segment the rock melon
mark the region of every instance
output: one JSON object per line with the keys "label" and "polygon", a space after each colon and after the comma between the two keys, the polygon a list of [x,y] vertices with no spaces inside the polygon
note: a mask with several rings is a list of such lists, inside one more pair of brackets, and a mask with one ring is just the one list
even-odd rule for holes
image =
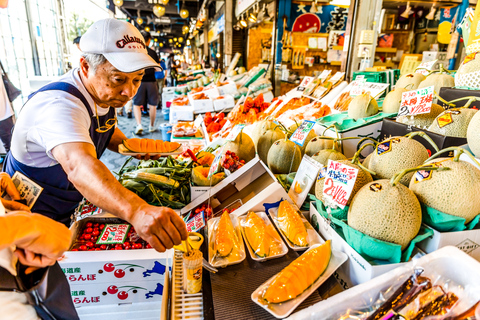
{"label": "rock melon", "polygon": [[296,172],[300,164],[302,157],[301,151],[299,146],[293,142],[285,139],[281,139],[274,142],[269,151],[267,157],[267,164],[271,171],[275,174],[287,174],[291,172]]}
{"label": "rock melon", "polygon": [[353,119],[356,120],[367,117],[377,114],[379,110],[377,102],[369,93],[364,93],[353,98],[348,107],[348,116]]}
{"label": "rock melon", "polygon": [[467,133],[467,139],[468,145],[473,154],[478,158],[480,157],[480,114],[478,111],[471,119],[468,126]]}
{"label": "rock melon", "polygon": [[[316,136],[307,143],[305,150],[305,154],[306,154],[311,157],[312,156],[321,150],[328,149],[333,149],[334,144],[334,140],[326,139],[322,139],[322,136]],[[338,148],[338,145],[336,141],[335,144]]]}
{"label": "rock melon", "polygon": [[401,183],[394,186],[386,179],[370,182],[365,185],[357,192],[350,205],[348,215],[348,224],[353,228],[367,235],[380,240],[397,244],[401,246],[403,251],[407,247],[410,242],[418,233],[420,229],[422,221],[422,215],[420,203],[413,192]]}
{"label": "rock melon", "polygon": [[398,111],[400,107],[402,96],[403,93],[408,91],[407,89],[400,87],[389,92],[386,96],[383,102],[382,109],[383,112],[388,113],[398,113]]}
{"label": "rock melon", "polygon": [[240,160],[245,160],[243,161],[248,162],[254,158],[255,158],[255,146],[252,140],[246,133],[240,132],[237,136],[234,141],[230,141],[226,143],[224,147],[223,152],[229,151],[233,152],[238,156]]}
{"label": "rock melon", "polygon": [[370,169],[369,164],[371,159],[373,155],[373,152],[371,153],[364,159],[362,165],[363,163],[363,166],[369,169]]}
{"label": "rock melon", "polygon": [[261,136],[265,134],[268,130],[275,129],[278,125],[273,122],[274,121],[267,119],[266,119],[259,121],[255,122],[252,126],[251,135],[252,140],[256,147],[257,147],[258,141]]}
{"label": "rock melon", "polygon": [[208,167],[198,166],[192,169],[191,175],[193,184],[197,186],[214,186],[219,183],[219,182],[225,178],[225,173],[223,172],[214,174],[210,179],[208,179],[208,175],[210,168]]}
{"label": "rock melon", "polygon": [[260,137],[256,146],[256,150],[259,157],[266,165],[268,162],[268,153],[271,147],[275,141],[286,138],[285,137],[285,133],[278,128],[277,128],[273,130],[269,130],[261,136]]}
{"label": "rock melon", "polygon": [[410,73],[412,74],[407,74],[400,77],[397,81],[395,85],[395,88],[405,88],[409,90],[413,90],[417,89],[420,83],[424,80],[425,80],[425,76],[423,74],[417,73]]}
{"label": "rock melon", "polygon": [[430,86],[434,86],[434,89],[437,94],[440,92],[440,88],[445,87],[452,87],[455,85],[454,82],[454,78],[448,74],[444,73],[434,73],[430,75],[427,78],[419,84],[418,88],[425,88]]}
{"label": "rock melon", "polygon": [[437,133],[442,135],[455,137],[466,138],[468,126],[470,121],[477,112],[477,109],[461,108],[454,108],[445,111],[438,115],[428,129],[429,131]]}
{"label": "rock melon", "polygon": [[[310,141],[311,140],[315,137],[316,137],[316,134],[313,128],[308,134],[307,137],[304,142],[303,146],[299,146],[301,150],[302,154],[302,156],[304,155],[306,147]],[[299,126],[301,123],[296,123],[292,125],[291,125],[288,130],[290,133],[288,134],[288,138],[292,137],[291,136]]]}
{"label": "rock melon", "polygon": [[246,239],[248,243],[256,255],[260,257],[266,257],[269,255],[271,242],[271,238],[267,230],[267,226],[264,220],[255,213],[253,212],[249,212],[245,221],[244,231]]}
{"label": "rock melon", "polygon": [[328,160],[332,160],[336,161],[341,160],[345,160],[348,158],[340,152],[333,149],[323,149],[325,150],[321,150],[312,156],[312,158],[320,163],[325,166],[328,164]]}
{"label": "rock melon", "polygon": [[417,172],[411,179],[409,188],[413,191],[418,198],[420,202],[439,211],[466,219],[466,223],[470,222],[476,215],[480,214],[480,198],[479,194],[480,186],[480,170],[470,163],[463,161],[454,161],[453,158],[439,158],[427,162],[426,165],[433,164],[438,167],[447,167],[451,170],[439,171],[431,171],[431,178],[420,181],[415,181]]}
{"label": "rock melon", "polygon": [[459,87],[460,86],[468,87],[474,89],[480,89],[480,54],[476,53],[473,53],[465,57],[464,61],[460,65],[455,75],[455,86]]}
{"label": "rock melon", "polygon": [[433,103],[431,108],[430,113],[421,114],[414,116],[400,116],[396,118],[396,121],[402,123],[424,129],[427,129],[434,121],[436,117],[444,111],[443,107],[437,104]]}
{"label": "rock melon", "polygon": [[[419,142],[413,139],[406,137],[393,137],[383,141],[377,145],[369,162],[368,168],[376,173],[376,179],[389,179],[402,170],[418,166],[428,159],[429,155],[427,149]],[[403,185],[408,185],[413,172],[412,172],[405,175],[400,181]]]}

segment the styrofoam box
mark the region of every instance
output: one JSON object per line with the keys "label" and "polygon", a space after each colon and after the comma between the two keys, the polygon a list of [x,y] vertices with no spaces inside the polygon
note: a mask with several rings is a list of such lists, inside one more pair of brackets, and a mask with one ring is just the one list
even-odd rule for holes
{"label": "styrofoam box", "polygon": [[121,304],[103,305],[87,305],[77,309],[77,312],[81,320],[115,319],[116,320],[129,320],[133,318],[136,320],[158,320],[162,309],[162,301],[155,300],[154,302],[125,303]]}
{"label": "styrofoam box", "polygon": [[[416,260],[402,265],[372,280],[340,293],[296,313],[287,319],[335,319],[339,318],[338,314],[348,310],[356,310],[360,308],[364,308],[365,304],[378,298],[378,293],[387,289],[393,284],[398,283],[399,279],[405,280],[412,273],[415,266],[423,267],[424,271],[422,275],[435,280],[440,274],[445,280],[450,280],[464,288],[469,287],[478,288],[480,285],[480,263],[454,247],[446,247],[432,253],[424,256]],[[457,312],[461,312],[466,310],[478,300],[478,296],[467,299],[460,299]],[[473,289],[468,291],[472,293]]]}
{"label": "styrofoam box", "polygon": [[[353,157],[357,150],[357,145],[361,138],[365,137],[369,137],[377,139],[380,134],[382,125],[381,119],[379,122],[373,123],[365,126],[342,132],[339,132],[339,138],[352,137],[361,137],[358,139],[345,140],[341,141],[343,149],[343,154],[348,158]],[[315,132],[321,135],[326,128],[323,126],[316,124],[315,127]],[[330,129],[325,132],[325,136],[337,137],[334,129]],[[362,152],[363,155],[367,155],[372,152],[373,152],[373,148],[370,146],[365,148]]]}
{"label": "styrofoam box", "polygon": [[194,119],[194,107],[192,106],[176,106],[172,105],[170,108],[170,117],[169,121],[172,125],[173,124],[177,123],[179,121],[193,121]]}
{"label": "styrofoam box", "polygon": [[193,98],[198,95],[203,93],[204,94],[209,98],[212,99],[214,99],[220,96],[218,89],[216,87],[212,87],[212,88],[198,92],[192,93],[188,93],[188,97],[190,101],[190,102],[193,106],[193,101],[195,101]]}
{"label": "styrofoam box", "polygon": [[209,191],[202,194],[181,210],[182,215],[195,208],[205,202],[209,201],[213,209],[213,213],[219,211],[236,201],[241,200],[243,205],[234,211],[235,216],[239,216],[250,211],[265,211],[264,203],[273,203],[285,199],[291,201],[287,194],[274,175],[258,157],[248,162],[241,168],[226,178],[215,186],[211,187]]}
{"label": "styrofoam box", "polygon": [[[400,266],[405,263],[389,264],[382,264],[372,261],[368,261],[357,252],[331,227],[329,221],[322,217],[318,212],[313,201],[310,206],[310,222],[325,240],[332,240],[332,249],[344,252],[348,255],[349,259],[337,271],[338,279],[345,288],[349,288],[368,281],[374,278]],[[424,255],[421,251],[415,248],[412,254],[413,257],[417,254]]]}
{"label": "styrofoam box", "polygon": [[218,87],[218,91],[220,95],[232,95],[236,93],[237,92],[237,88],[235,82],[231,80],[229,80],[226,85]]}
{"label": "styrofoam box", "polygon": [[167,106],[167,102],[173,100],[176,96],[174,87],[164,87],[162,93],[162,107],[164,110]]}
{"label": "styrofoam box", "polygon": [[234,100],[233,96],[229,95],[225,95],[223,99],[217,99],[213,100],[214,110],[217,111],[221,111],[225,109],[230,109],[234,108],[235,104],[235,100]]}
{"label": "styrofoam box", "polygon": [[214,110],[213,104],[213,100],[209,98],[209,99],[194,100],[190,100],[191,105],[193,106],[194,112],[195,113],[200,113],[213,112]]}

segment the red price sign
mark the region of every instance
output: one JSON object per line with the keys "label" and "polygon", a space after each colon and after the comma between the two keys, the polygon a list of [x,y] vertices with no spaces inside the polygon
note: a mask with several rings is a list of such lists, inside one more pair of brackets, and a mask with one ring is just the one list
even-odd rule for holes
{"label": "red price sign", "polygon": [[358,173],[358,169],[349,166],[336,161],[328,160],[327,169],[324,186],[323,193],[324,198],[328,206],[337,206],[343,209],[346,205],[352,192]]}
{"label": "red price sign", "polygon": [[130,228],[130,224],[107,224],[100,235],[97,244],[123,244]]}
{"label": "red price sign", "polygon": [[422,114],[430,112],[433,100],[434,90],[434,86],[430,86],[430,87],[404,92],[402,96],[401,104],[399,109],[398,116],[411,115],[415,115]]}

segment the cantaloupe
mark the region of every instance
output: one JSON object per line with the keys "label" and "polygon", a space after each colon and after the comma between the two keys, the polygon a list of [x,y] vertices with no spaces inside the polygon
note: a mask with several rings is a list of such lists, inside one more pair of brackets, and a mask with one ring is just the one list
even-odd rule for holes
{"label": "cantaloupe", "polygon": [[402,184],[392,185],[388,179],[383,179],[370,182],[365,185],[357,192],[350,205],[348,215],[348,224],[353,228],[367,235],[380,240],[400,245],[403,251],[407,247],[410,242],[418,233],[420,229],[422,221],[422,215],[420,203],[413,192],[408,188]]}
{"label": "cantaloupe", "polygon": [[[251,133],[250,135],[254,144],[256,148],[257,147],[258,141],[261,136],[265,134],[268,130],[274,129],[279,126],[273,122],[273,121],[269,119],[266,119],[255,122],[252,126]],[[278,130],[280,130],[279,127]]]}
{"label": "cantaloupe", "polygon": [[371,159],[373,155],[373,151],[372,153],[368,154],[365,159],[364,158],[362,165],[363,163],[363,166],[370,169],[369,164]]}
{"label": "cantaloupe", "polygon": [[217,173],[213,175],[212,175],[210,179],[208,179],[208,175],[210,168],[208,167],[198,166],[194,168],[193,169],[191,175],[192,181],[194,185],[199,186],[214,186],[219,183],[219,182],[225,178],[225,173],[223,172]]}
{"label": "cantaloupe", "polygon": [[131,138],[133,139],[127,139],[122,142],[125,148],[132,152],[139,153],[170,153],[176,151],[181,145],[176,142],[171,142],[159,140],[147,139]]}
{"label": "cantaloupe", "polygon": [[257,143],[256,150],[259,157],[265,164],[267,164],[268,154],[269,151],[274,142],[278,140],[283,139],[285,138],[285,134],[283,131],[278,128],[275,128],[277,129],[265,131],[267,132],[261,136],[260,137]]}
{"label": "cantaloupe", "polygon": [[255,146],[252,140],[246,133],[240,132],[237,136],[234,141],[227,142],[224,146],[223,152],[229,151],[234,152],[238,156],[240,160],[247,162],[255,158]]}
{"label": "cantaloupe", "polygon": [[461,108],[453,108],[440,113],[428,129],[429,131],[437,133],[442,135],[462,138],[466,138],[468,126],[470,121],[477,112],[477,109]]}
{"label": "cantaloupe", "polygon": [[336,144],[336,147],[338,147],[338,143],[333,141],[335,140],[327,139],[323,139],[322,136],[317,136],[310,140],[306,146],[305,153],[306,154],[311,157],[315,154],[319,152],[320,150],[329,149],[333,149],[334,143]]}
{"label": "cantaloupe", "polygon": [[[377,145],[369,162],[368,168],[376,173],[376,179],[390,179],[397,173],[404,169],[416,167],[422,164],[429,156],[427,149],[419,142],[408,137],[397,136],[383,141]],[[413,172],[412,172],[405,175],[400,182],[405,185],[408,185]]]}
{"label": "cantaloupe", "polygon": [[404,88],[408,90],[413,90],[417,89],[420,83],[424,80],[425,80],[425,76],[423,74],[417,73],[413,73],[409,74],[406,74],[400,77],[397,81],[395,85],[395,88]]}
{"label": "cantaloupe", "polygon": [[431,109],[429,113],[421,114],[414,116],[400,116],[396,118],[396,121],[402,123],[424,129],[427,129],[434,121],[436,117],[444,111],[443,107],[437,104],[433,103]]}
{"label": "cantaloupe", "polygon": [[447,167],[451,170],[439,171],[432,171],[430,178],[420,181],[416,181],[416,174],[411,179],[409,187],[415,194],[420,202],[441,212],[460,217],[465,218],[467,223],[471,221],[476,215],[480,214],[480,198],[479,194],[480,186],[480,170],[473,165],[465,161],[455,161],[454,158],[439,158],[428,161],[425,165],[433,164],[437,167]]}
{"label": "cantaloupe", "polygon": [[[305,153],[305,150],[308,144],[316,135],[316,134],[313,128],[308,134],[304,142],[303,146],[300,146],[301,151],[302,153],[302,157]],[[288,128],[289,134],[288,133],[288,138],[292,137],[291,136],[299,126],[300,126],[301,122],[300,123],[296,123],[292,125]]]}
{"label": "cantaloupe", "polygon": [[467,139],[468,145],[473,154],[477,157],[480,157],[480,114],[478,111],[471,119],[468,126],[467,133]]}
{"label": "cantaloupe", "polygon": [[464,58],[464,60],[459,67],[455,75],[455,86],[460,87],[468,87],[474,89],[480,89],[480,54],[477,52],[469,55]]}
{"label": "cantaloupe", "polygon": [[267,157],[267,164],[271,171],[275,174],[287,174],[291,172],[296,172],[300,164],[302,158],[302,154],[299,146],[292,141],[284,139],[275,141],[269,150]]}
{"label": "cantaloupe", "polygon": [[369,93],[364,93],[353,98],[348,107],[348,116],[353,119],[357,120],[377,114],[379,110],[377,102]]}
{"label": "cantaloupe", "polygon": [[267,230],[267,226],[264,220],[260,217],[254,212],[249,212],[245,221],[244,231],[245,237],[248,243],[256,255],[260,257],[267,257],[270,252],[270,247],[272,240]]}
{"label": "cantaloupe", "polygon": [[398,113],[398,111],[400,107],[402,96],[403,93],[408,91],[407,89],[400,87],[396,88],[388,93],[384,99],[382,107],[382,112],[389,113]]}
{"label": "cantaloupe", "polygon": [[427,78],[419,84],[418,89],[423,88],[429,87],[430,86],[434,86],[434,90],[437,94],[438,93],[440,92],[440,88],[445,87],[452,87],[455,85],[454,82],[454,78],[448,74],[444,73],[434,73],[430,75]]}
{"label": "cantaloupe", "polygon": [[320,163],[325,166],[328,164],[328,160],[332,160],[336,161],[341,160],[345,160],[347,159],[345,155],[338,151],[333,149],[323,149],[325,150],[321,150],[312,156],[312,158]]}

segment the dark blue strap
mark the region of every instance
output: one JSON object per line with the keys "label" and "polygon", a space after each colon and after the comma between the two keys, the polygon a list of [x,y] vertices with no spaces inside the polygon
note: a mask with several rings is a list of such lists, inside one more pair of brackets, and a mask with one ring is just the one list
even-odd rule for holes
{"label": "dark blue strap", "polygon": [[64,82],[53,82],[44,86],[35,92],[34,92],[28,96],[28,99],[30,99],[36,94],[40,92],[48,91],[53,90],[58,90],[66,92],[74,96],[80,100],[81,100],[88,112],[91,118],[93,115],[93,113],[86,98],[85,97],[74,85]]}

